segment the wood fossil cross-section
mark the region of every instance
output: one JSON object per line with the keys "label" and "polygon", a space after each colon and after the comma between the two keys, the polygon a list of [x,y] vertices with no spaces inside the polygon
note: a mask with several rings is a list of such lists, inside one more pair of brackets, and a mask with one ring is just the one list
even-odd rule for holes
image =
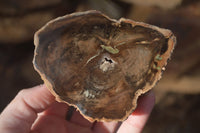
{"label": "wood fossil cross-section", "polygon": [[39,73],[49,89],[59,102],[60,101],[65,102],[76,107],[84,117],[92,121],[96,120],[101,121],[123,121],[133,112],[137,105],[137,101],[138,97],[151,89],[161,77],[161,75],[173,50],[176,40],[171,31],[147,24],[126,19],[114,20],[97,11],[88,11],[86,12],[75,13],[58,18],[49,22],[36,33],[34,41],[35,45],[35,53],[33,62],[35,68]]}

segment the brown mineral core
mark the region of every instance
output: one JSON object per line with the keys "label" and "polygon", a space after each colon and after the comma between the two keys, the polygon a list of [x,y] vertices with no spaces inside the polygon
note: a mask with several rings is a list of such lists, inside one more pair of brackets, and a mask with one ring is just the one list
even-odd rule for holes
{"label": "brown mineral core", "polygon": [[56,97],[58,101],[65,102],[76,107],[84,117],[92,121],[96,120],[101,121],[123,121],[133,112],[136,107],[138,97],[151,89],[160,78],[170,56],[176,42],[175,38],[171,32],[171,31],[143,23],[141,23],[126,19],[120,19],[119,21],[111,19],[97,11],[88,11],[67,15],[53,20],[48,23],[35,34],[35,54],[33,62],[35,68],[41,76],[47,86]]}

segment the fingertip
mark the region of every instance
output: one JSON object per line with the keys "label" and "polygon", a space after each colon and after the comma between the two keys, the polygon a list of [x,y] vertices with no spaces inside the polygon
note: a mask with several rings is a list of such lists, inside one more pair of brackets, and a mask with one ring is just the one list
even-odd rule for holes
{"label": "fingertip", "polygon": [[155,104],[155,94],[152,90],[143,95],[139,97],[137,104],[137,106],[135,110],[132,114],[133,115],[147,114],[151,112]]}
{"label": "fingertip", "polygon": [[138,99],[138,104],[136,110],[129,116],[127,120],[124,121],[118,131],[118,133],[124,133],[124,132],[128,133],[132,133],[132,132],[136,133],[140,133],[142,130],[147,121],[150,114],[154,106],[155,102],[155,95],[153,91],[149,91],[149,92],[145,94]]}

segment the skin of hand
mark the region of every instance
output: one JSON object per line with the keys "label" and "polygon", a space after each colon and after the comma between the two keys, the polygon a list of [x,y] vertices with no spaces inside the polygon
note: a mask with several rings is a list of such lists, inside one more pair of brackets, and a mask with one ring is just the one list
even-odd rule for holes
{"label": "skin of hand", "polygon": [[138,106],[134,112],[128,117],[128,119],[121,123],[117,122],[96,122],[92,123],[82,117],[78,111],[74,111],[72,116],[69,121],[65,120],[67,111],[70,107],[64,103],[60,103],[56,101],[54,96],[49,92],[45,85],[41,85],[29,89],[25,89],[21,90],[11,102],[3,111],[0,116],[0,131],[3,133],[57,133],[55,132],[62,133],[115,133],[113,132],[122,133],[137,133],[141,132],[151,112],[155,102],[155,94],[151,91],[140,97],[138,102]]}

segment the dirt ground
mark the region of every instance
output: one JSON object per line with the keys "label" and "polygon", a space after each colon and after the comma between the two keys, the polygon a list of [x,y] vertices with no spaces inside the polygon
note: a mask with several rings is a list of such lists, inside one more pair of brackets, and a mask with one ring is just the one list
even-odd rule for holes
{"label": "dirt ground", "polygon": [[[143,133],[161,133],[159,132],[168,133],[199,133],[200,129],[198,121],[200,121],[200,56],[199,52],[200,48],[200,1],[196,0],[168,0],[170,4],[168,5],[157,0],[149,0],[152,2],[138,2],[138,0],[89,0],[82,2],[79,0],[75,0],[72,2],[68,0],[52,0],[40,2],[20,0],[16,4],[11,0],[6,1],[0,1],[0,76],[1,91],[0,104],[0,111],[2,111],[5,107],[21,89],[31,87],[43,83],[38,74],[33,68],[32,62],[34,49],[33,36],[36,31],[47,22],[55,17],[78,11],[84,11],[90,9],[96,9],[101,11],[113,18],[126,17],[138,21],[142,21],[172,30],[177,37],[177,44],[171,59],[161,80],[154,89],[156,96],[156,104],[150,117],[144,129]],[[23,6],[25,1],[27,6]]]}

